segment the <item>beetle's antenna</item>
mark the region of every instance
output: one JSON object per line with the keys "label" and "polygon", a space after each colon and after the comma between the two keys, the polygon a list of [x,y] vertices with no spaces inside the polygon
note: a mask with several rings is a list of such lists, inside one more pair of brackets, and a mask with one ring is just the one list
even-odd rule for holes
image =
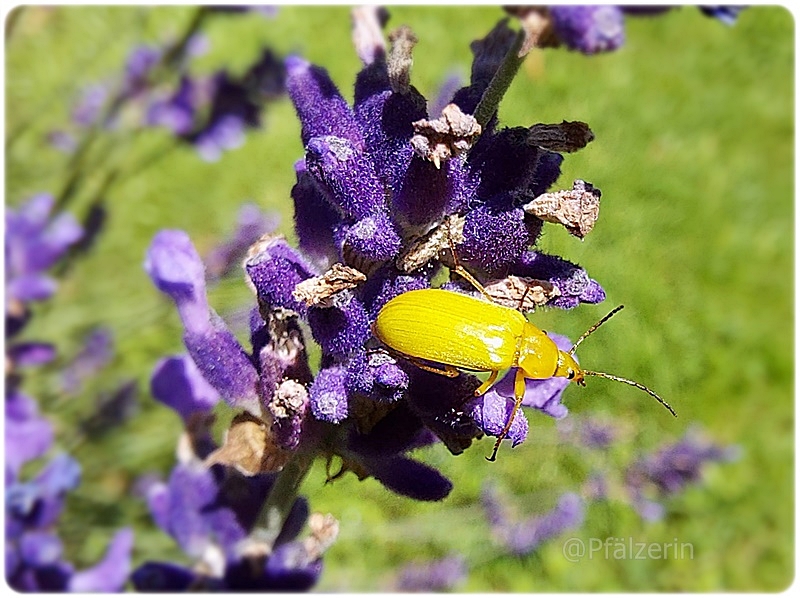
{"label": "beetle's antenna", "polygon": [[611,317],[624,308],[624,305],[619,305],[586,331],[583,335],[581,335],[572,347],[568,352],[570,356],[574,355],[575,351],[582,341],[586,338],[604,323],[610,319]]}
{"label": "beetle's antenna", "polygon": [[[600,377],[609,379],[624,383],[635,387],[645,392],[654,398],[677,418],[677,414],[671,406],[652,390],[640,383],[627,379],[601,372],[598,372],[583,370],[583,375]],[[604,320],[614,313],[614,312],[604,319]]]}

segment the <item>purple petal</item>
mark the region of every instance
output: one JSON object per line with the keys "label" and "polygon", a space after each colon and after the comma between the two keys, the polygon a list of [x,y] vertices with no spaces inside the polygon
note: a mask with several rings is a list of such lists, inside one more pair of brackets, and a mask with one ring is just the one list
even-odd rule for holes
{"label": "purple petal", "polygon": [[281,307],[295,311],[303,316],[308,312],[304,302],[299,301],[292,295],[297,284],[315,275],[315,271],[298,252],[291,247],[281,236],[261,241],[252,251],[252,254],[245,263],[245,269],[256,291],[260,304],[270,307]]}
{"label": "purple petal", "polygon": [[228,404],[235,408],[243,408],[255,414],[260,414],[260,403],[257,390],[258,380],[258,373],[250,358],[238,341],[219,316],[211,312],[206,330],[199,332],[187,331],[183,338],[185,346],[198,369],[207,382],[217,391]]}
{"label": "purple petal", "polygon": [[290,193],[294,201],[294,223],[300,249],[323,270],[340,259],[341,242],[337,243],[338,233],[343,225],[341,214],[327,198],[306,169],[305,160],[301,159],[295,165],[297,181]]}
{"label": "purple petal", "polygon": [[[513,409],[513,370],[511,376],[507,375],[503,380],[510,379],[511,383],[511,398],[504,396],[494,388],[482,396],[475,399],[470,406],[470,412],[478,427],[488,435],[498,437],[506,425]],[[511,440],[513,448],[523,442],[526,438],[528,430],[528,421],[520,408],[516,413],[507,434],[507,438]],[[495,386],[501,385],[502,381]]]}
{"label": "purple petal", "polygon": [[161,230],[154,238],[148,250],[144,266],[156,287],[175,301],[186,330],[205,331],[208,327],[209,310],[205,289],[205,268],[188,235],[182,230]]}
{"label": "purple petal", "polygon": [[268,586],[271,590],[286,591],[307,591],[315,584],[322,572],[322,560],[318,558],[313,560],[309,557],[305,548],[301,542],[290,542],[277,547],[268,558],[264,569]]}
{"label": "purple petal", "polygon": [[43,567],[57,563],[61,558],[63,546],[61,542],[57,536],[51,532],[39,531],[31,531],[24,534],[19,541],[19,554],[21,559],[26,565],[34,567]]}
{"label": "purple petal", "polygon": [[312,65],[298,56],[290,56],[285,61],[287,72],[286,87],[297,112],[302,128],[301,136],[304,146],[313,137],[333,135],[346,139],[358,147],[363,147],[363,139],[357,122],[353,113],[333,83],[325,69]]}
{"label": "purple petal", "polygon": [[455,555],[423,564],[413,563],[403,568],[398,576],[397,589],[403,592],[446,592],[451,590],[456,586],[466,580],[468,572],[465,560],[459,555]]}
{"label": "purple petal", "polygon": [[136,591],[141,592],[183,592],[189,590],[199,575],[187,568],[169,563],[161,563],[148,561],[135,570],[130,577]]}
{"label": "purple petal", "polygon": [[110,543],[104,558],[92,567],[74,574],[69,583],[69,592],[121,592],[126,582],[130,571],[131,561],[131,553],[133,546],[133,531],[127,528],[118,531]]}
{"label": "purple petal", "polygon": [[52,447],[53,437],[53,428],[49,421],[39,416],[36,404],[33,400],[18,392],[12,392],[6,396],[5,411],[6,415],[5,436],[5,448],[6,476],[15,478],[23,465],[28,462],[44,455]]}
{"label": "purple petal", "polygon": [[355,297],[351,295],[349,300],[343,297],[337,306],[327,308],[313,307],[308,308],[308,322],[314,338],[320,345],[324,353],[336,357],[345,358],[353,354],[361,348],[370,336],[370,330],[367,313],[362,303]]}
{"label": "purple petal", "polygon": [[157,364],[151,377],[151,392],[156,399],[174,410],[187,422],[193,413],[203,413],[210,412],[219,400],[219,393],[208,383],[199,370],[192,359],[187,356],[174,356],[160,360]]}
{"label": "purple petal", "polygon": [[409,458],[401,456],[395,456],[383,459],[364,460],[363,463],[368,472],[390,490],[396,493],[416,500],[429,501],[437,501],[442,500],[452,491],[452,483],[434,468]]}
{"label": "purple petal", "polygon": [[525,251],[512,267],[512,272],[517,275],[546,280],[555,286],[560,292],[559,296],[550,301],[551,305],[564,309],[570,309],[582,302],[597,303],[605,300],[605,293],[599,283],[589,278],[585,270],[574,264],[557,256],[545,254],[534,251]]}
{"label": "purple petal", "polygon": [[46,364],[55,359],[56,354],[55,347],[50,343],[28,342],[26,343],[20,343],[6,347],[7,359],[16,367],[28,367]]}
{"label": "purple petal", "polygon": [[622,46],[625,40],[624,21],[624,16],[620,7],[607,5],[605,6],[551,6],[550,11],[555,31],[560,40],[571,49],[580,51],[585,54],[594,54],[599,52],[615,50]]}

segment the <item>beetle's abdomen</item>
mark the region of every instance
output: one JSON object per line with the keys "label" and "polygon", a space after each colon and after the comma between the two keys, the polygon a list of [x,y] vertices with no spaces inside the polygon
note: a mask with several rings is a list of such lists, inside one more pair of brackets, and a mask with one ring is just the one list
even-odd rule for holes
{"label": "beetle's abdomen", "polygon": [[408,356],[467,369],[482,371],[501,370],[513,366],[518,339],[522,333],[525,319],[520,312],[459,293],[437,289],[423,289],[407,292],[389,301],[380,311],[372,330],[379,340],[392,349]]}

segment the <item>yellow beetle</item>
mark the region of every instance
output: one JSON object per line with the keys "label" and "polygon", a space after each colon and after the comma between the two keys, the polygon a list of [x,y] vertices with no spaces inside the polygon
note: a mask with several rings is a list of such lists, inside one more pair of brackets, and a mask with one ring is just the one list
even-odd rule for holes
{"label": "yellow beetle", "polygon": [[494,384],[501,370],[516,368],[514,385],[515,405],[487,460],[494,461],[501,442],[507,435],[525,393],[525,380],[563,377],[584,386],[584,376],[597,376],[612,379],[637,387],[654,397],[674,415],[674,410],[654,392],[639,383],[600,372],[589,371],[581,368],[573,357],[575,350],[584,339],[624,306],[619,306],[584,333],[569,351],[563,351],[541,330],[529,322],[521,312],[493,302],[481,285],[458,266],[457,271],[479,289],[490,301],[485,301],[469,295],[440,289],[425,289],[408,291],[387,302],[380,311],[372,327],[373,333],[382,343],[423,369],[451,377],[457,376],[460,369],[490,373],[489,378],[474,391],[476,396],[484,394]]}

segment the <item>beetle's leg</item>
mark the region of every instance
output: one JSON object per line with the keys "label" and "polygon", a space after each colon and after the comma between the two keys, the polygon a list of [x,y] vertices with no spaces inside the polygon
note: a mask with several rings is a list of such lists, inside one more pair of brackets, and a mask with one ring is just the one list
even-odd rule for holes
{"label": "beetle's leg", "polygon": [[491,371],[489,378],[485,381],[474,391],[474,395],[478,396],[482,395],[489,390],[489,388],[493,385],[497,378],[499,373],[498,371]]}
{"label": "beetle's leg", "polygon": [[453,270],[468,281],[471,284],[490,302],[494,303],[495,301],[479,281],[460,264],[458,258],[453,241],[448,227],[447,239],[453,258],[454,265]]}
{"label": "beetle's leg", "polygon": [[403,357],[417,367],[426,371],[452,378],[457,377],[460,373],[456,367],[448,364],[443,364],[439,367],[432,366],[408,356]]}
{"label": "beetle's leg", "polygon": [[498,437],[493,449],[492,455],[486,459],[489,461],[495,461],[497,452],[502,441],[506,438],[516,414],[520,407],[524,397],[525,387],[525,377],[522,369],[518,368],[516,371],[514,385],[515,403],[511,413],[502,431]]}

